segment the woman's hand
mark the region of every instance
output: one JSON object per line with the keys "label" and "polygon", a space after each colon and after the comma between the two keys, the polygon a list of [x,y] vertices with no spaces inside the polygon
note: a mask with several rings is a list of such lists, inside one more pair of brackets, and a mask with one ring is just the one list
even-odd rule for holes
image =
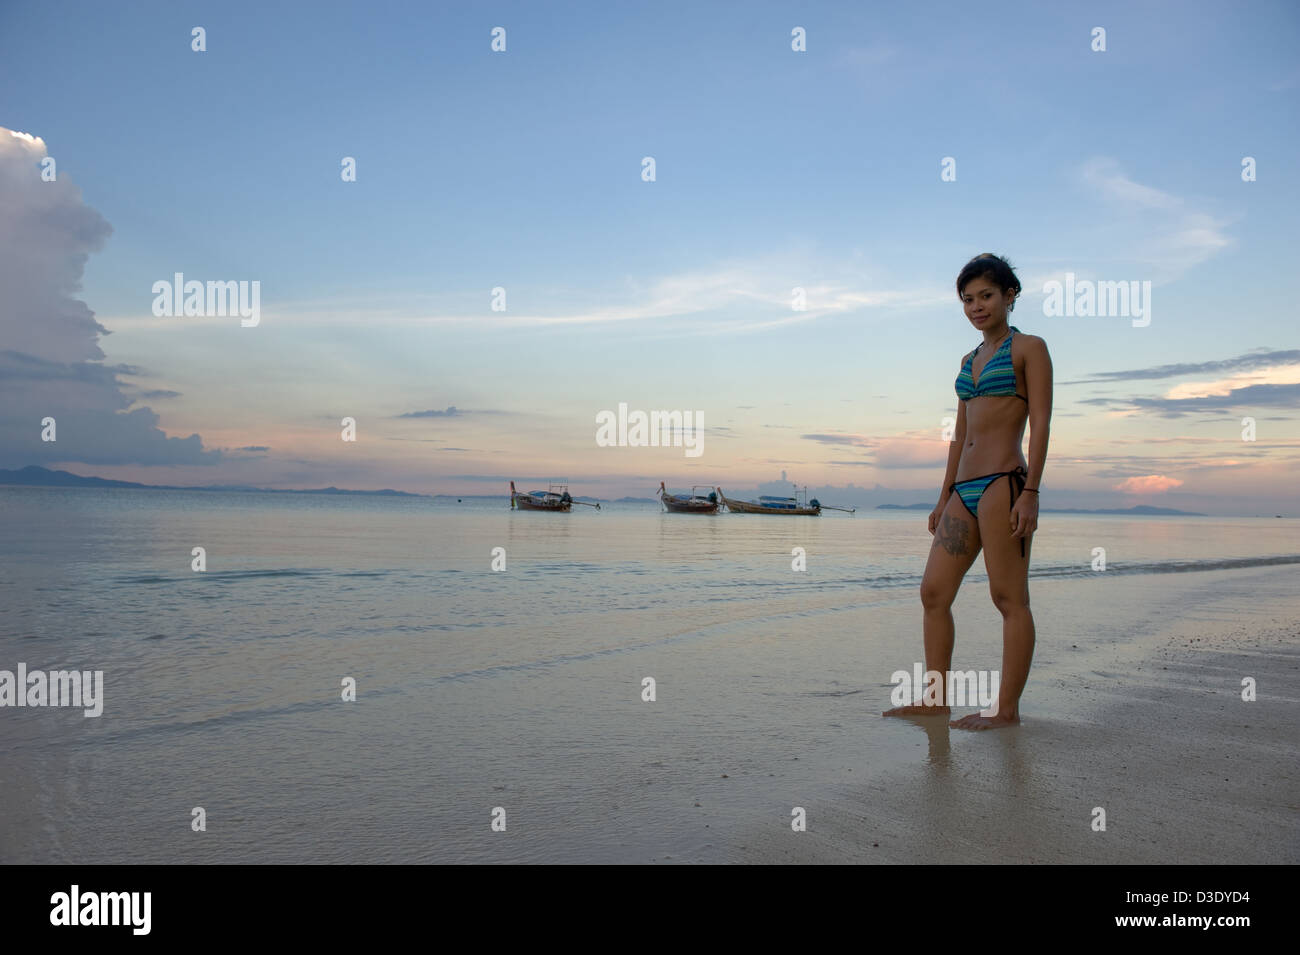
{"label": "woman's hand", "polygon": [[1031,492],[1022,492],[1015,502],[1010,514],[1011,534],[1012,538],[1025,538],[1036,530],[1038,518],[1038,494]]}
{"label": "woman's hand", "polygon": [[928,522],[928,530],[933,535],[936,531],[939,520],[946,507],[951,492],[947,492],[942,495],[938,503],[929,515]]}

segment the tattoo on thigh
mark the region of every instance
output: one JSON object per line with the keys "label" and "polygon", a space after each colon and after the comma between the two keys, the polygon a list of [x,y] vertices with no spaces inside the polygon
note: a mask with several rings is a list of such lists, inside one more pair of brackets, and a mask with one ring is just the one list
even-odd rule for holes
{"label": "tattoo on thigh", "polygon": [[970,541],[970,527],[966,522],[945,514],[941,519],[935,539],[935,543],[941,546],[949,553],[953,555],[964,555],[969,553]]}

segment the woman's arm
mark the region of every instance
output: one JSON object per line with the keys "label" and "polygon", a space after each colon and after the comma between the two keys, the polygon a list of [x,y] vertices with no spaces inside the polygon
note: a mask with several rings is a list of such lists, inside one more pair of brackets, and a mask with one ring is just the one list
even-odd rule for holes
{"label": "woman's arm", "polygon": [[966,424],[965,402],[959,400],[957,419],[953,439],[950,443],[948,461],[943,485],[938,502],[928,517],[928,528],[930,533],[934,534],[951,495],[951,486],[954,481],[965,440]]}
{"label": "woman's arm", "polygon": [[950,442],[948,460],[940,498],[941,503],[951,495],[951,486],[956,479],[956,475],[966,435],[966,404],[965,400],[959,400],[956,424],[952,442]]}
{"label": "woman's arm", "polygon": [[1026,336],[1024,369],[1029,408],[1030,436],[1026,487],[1039,488],[1044,469],[1049,439],[1053,392],[1053,369],[1046,343],[1039,336]]}

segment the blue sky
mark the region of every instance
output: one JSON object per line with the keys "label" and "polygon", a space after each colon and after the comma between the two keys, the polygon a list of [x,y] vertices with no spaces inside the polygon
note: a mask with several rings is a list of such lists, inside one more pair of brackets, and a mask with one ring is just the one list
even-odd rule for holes
{"label": "blue sky", "polygon": [[[0,5],[0,126],[37,136],[58,165],[61,201],[112,228],[94,243],[74,230],[47,253],[85,266],[79,289],[63,288],[111,332],[97,341],[113,373],[99,410],[148,409],[120,439],[32,445],[27,417],[14,423],[0,467],[34,463],[153,483],[379,487],[476,494],[500,490],[506,479],[566,474],[581,493],[648,495],[660,481],[753,487],[781,474],[820,488],[886,486],[936,496],[946,458],[940,423],[957,409],[952,386],[962,355],[978,343],[952,288],[962,263],[983,250],[1008,255],[1026,288],[1011,323],[1048,341],[1057,383],[1045,487],[1063,507],[1156,504],[1229,514],[1292,506],[1300,437],[1300,340],[1293,315],[1300,10],[1294,3],[1007,4],[679,3],[60,4]],[[226,318],[153,317],[151,285],[178,272],[193,280],[260,280],[263,317],[255,329]],[[596,447],[594,415],[619,406],[703,411],[706,451]],[[1069,273],[1089,281],[1151,281],[1151,319],[1044,316],[1042,286]],[[20,329],[1,348],[71,364],[55,327],[35,338]],[[60,215],[38,210],[8,237],[35,250]],[[40,317],[9,302],[5,336]],[[359,441],[338,440],[343,415],[358,419]],[[340,180],[342,157],[356,157],[357,182]],[[191,27],[205,27],[207,52],[191,51]],[[1257,441],[1240,440],[1244,416],[1257,419]],[[490,50],[492,28],[506,28],[506,52]],[[943,157],[956,159],[956,182],[940,181]],[[792,288],[807,289],[807,311],[791,310]],[[506,288],[507,311],[490,310],[495,286]],[[807,52],[791,51],[793,28],[805,28]],[[1258,181],[1241,181],[1245,156],[1256,160]],[[1092,51],[1092,28],[1105,28],[1107,51]],[[644,156],[655,157],[656,181],[641,180]]]}

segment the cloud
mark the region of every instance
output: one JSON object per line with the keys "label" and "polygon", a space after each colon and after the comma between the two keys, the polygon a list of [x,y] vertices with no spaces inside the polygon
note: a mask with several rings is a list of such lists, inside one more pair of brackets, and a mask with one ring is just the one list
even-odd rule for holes
{"label": "cloud", "polygon": [[1283,384],[1261,384],[1231,389],[1225,394],[1207,394],[1190,397],[1147,397],[1113,398],[1100,397],[1080,400],[1080,404],[1119,407],[1135,411],[1149,411],[1166,418],[1175,418],[1190,414],[1247,413],[1257,408],[1300,408],[1300,383]]}
{"label": "cloud", "polygon": [[[684,270],[643,282],[628,278],[620,289],[593,291],[589,286],[515,292],[518,300],[538,303],[535,310],[415,312],[409,301],[377,306],[372,295],[355,300],[301,301],[282,305],[277,317],[278,323],[309,322],[315,327],[331,324],[355,325],[363,315],[366,325],[450,327],[545,328],[572,326],[629,326],[652,337],[717,336],[800,324],[877,309],[950,307],[954,294],[946,289],[885,288],[876,283],[864,286],[856,268],[838,267],[841,278],[823,279],[818,277],[831,270],[820,256],[795,251],[769,253],[742,260],[726,260],[701,268]],[[158,318],[124,316],[113,321],[123,327],[145,327],[158,324]],[[792,288],[805,289],[806,311],[792,309]]]}
{"label": "cloud", "polygon": [[[1093,478],[1125,480],[1154,473],[1177,473],[1182,475],[1256,469],[1266,462],[1277,463],[1300,456],[1300,441],[1290,440],[1243,442],[1239,439],[1215,440],[1215,447],[1197,446],[1189,450],[1147,455],[1090,451],[1086,457],[1056,456],[1054,466],[1065,465],[1079,468]],[[1127,443],[1113,440],[1112,444]]]}
{"label": "cloud", "polygon": [[1088,378],[1057,382],[1057,385],[1113,382],[1133,380],[1152,380],[1193,375],[1220,375],[1226,372],[1236,372],[1257,369],[1267,373],[1277,366],[1300,364],[1300,350],[1270,350],[1262,349],[1232,358],[1214,361],[1168,364],[1146,368],[1094,373]]}
{"label": "cloud", "polygon": [[1147,476],[1132,477],[1114,486],[1115,490],[1128,494],[1149,494],[1162,493],[1181,486],[1184,482],[1179,479],[1167,477],[1163,475],[1145,475]]}
{"label": "cloud", "polygon": [[[170,438],[158,426],[158,417],[148,406],[126,411],[135,402],[117,378],[137,373],[130,365],[103,366],[99,337],[108,333],[85,303],[77,298],[88,255],[101,250],[113,230],[98,212],[83,203],[79,189],[62,172],[52,181],[43,181],[39,164],[48,153],[41,138],[0,128],[0,320],[0,436],[0,466],[78,462],[90,464],[213,464],[221,460],[221,452],[204,450],[199,435]],[[54,418],[56,441],[43,441],[43,419]]]}
{"label": "cloud", "polygon": [[907,433],[885,438],[877,438],[851,433],[818,433],[802,434],[801,438],[834,447],[864,448],[864,458],[858,461],[838,459],[827,463],[838,465],[866,466],[889,470],[902,470],[943,466],[948,459],[949,445],[939,439],[937,432]]}
{"label": "cloud", "polygon": [[530,482],[535,486],[539,483],[544,484],[554,478],[546,477],[509,475],[459,474],[449,474],[444,477],[448,480],[458,480],[470,482],[498,484],[504,485],[507,494],[510,480],[514,480],[518,489],[522,489],[525,484]]}
{"label": "cloud", "polygon": [[467,415],[508,415],[514,413],[498,409],[460,409],[455,406],[450,406],[441,410],[435,409],[402,413],[393,417],[400,419],[443,418],[463,417]]}
{"label": "cloud", "polygon": [[1122,397],[1101,396],[1077,400],[1081,404],[1117,409],[1117,413],[1151,412],[1168,419],[1193,414],[1249,413],[1259,408],[1300,408],[1300,350],[1273,350],[1261,348],[1228,359],[1160,365],[1144,368],[1095,373],[1087,378],[1058,383],[1071,385],[1160,380],[1183,377],[1201,376],[1199,380],[1186,381],[1169,386],[1163,395]]}
{"label": "cloud", "polygon": [[945,466],[949,455],[949,443],[941,440],[937,432],[932,431],[920,434],[887,438],[878,442],[875,448],[875,465],[885,470],[941,467]]}
{"label": "cloud", "polygon": [[1133,262],[1141,262],[1161,271],[1170,279],[1184,274],[1231,245],[1234,241],[1223,231],[1227,223],[1190,207],[1187,200],[1136,181],[1124,173],[1119,162],[1108,156],[1085,161],[1080,171],[1083,181],[1103,198],[1130,215],[1141,227],[1135,230],[1127,223],[1122,225],[1124,233],[1116,236],[1113,251]]}
{"label": "cloud", "polygon": [[461,411],[454,406],[450,406],[443,410],[431,410],[408,412],[395,416],[401,418],[422,418],[445,417],[453,417],[462,416],[465,412]]}
{"label": "cloud", "polygon": [[860,447],[874,447],[874,440],[863,435],[851,434],[837,434],[814,433],[800,435],[803,439],[830,445]]}

